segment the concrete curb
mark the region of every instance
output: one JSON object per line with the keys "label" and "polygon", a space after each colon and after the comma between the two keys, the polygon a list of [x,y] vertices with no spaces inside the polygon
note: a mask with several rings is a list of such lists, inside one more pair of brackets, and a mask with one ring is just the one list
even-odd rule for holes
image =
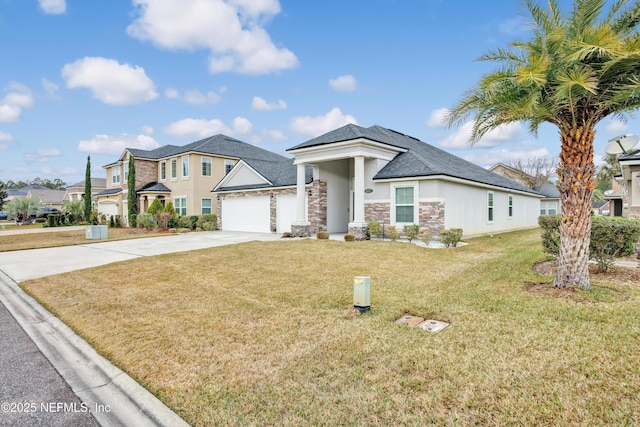
{"label": "concrete curb", "polygon": [[81,400],[100,424],[106,426],[189,426],[185,421],[125,373],[96,352],[90,345],[20,288],[14,280],[0,270],[0,300],[41,351]]}

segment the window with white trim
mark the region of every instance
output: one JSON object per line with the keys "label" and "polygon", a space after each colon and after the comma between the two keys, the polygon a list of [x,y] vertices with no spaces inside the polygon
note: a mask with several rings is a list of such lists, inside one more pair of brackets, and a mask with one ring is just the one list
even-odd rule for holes
{"label": "window with white trim", "polygon": [[540,207],[540,215],[556,215],[557,213],[557,203],[555,202],[541,202]]}
{"label": "window with white trim", "polygon": [[513,195],[508,195],[508,218],[511,219],[513,218]]}
{"label": "window with white trim", "polygon": [[487,221],[491,223],[494,219],[494,193],[490,191],[488,192],[487,193]]}
{"label": "window with white trim", "polygon": [[211,214],[212,212],[212,199],[210,198],[202,198],[201,203],[201,214]]}
{"label": "window with white trim", "polygon": [[187,200],[186,197],[180,197],[178,198],[174,198],[174,208],[177,214],[180,215],[186,215],[187,213],[187,209],[186,204]]}
{"label": "window with white trim", "polygon": [[121,180],[120,166],[114,166],[112,169],[112,184],[120,184]]}
{"label": "window with white trim", "polygon": [[404,186],[398,185],[393,188],[395,223],[406,223],[410,224],[415,223],[415,186],[411,185]]}
{"label": "window with white trim", "polygon": [[211,176],[212,174],[212,162],[211,158],[207,157],[201,157],[201,170],[202,176]]}
{"label": "window with white trim", "polygon": [[184,178],[188,178],[189,176],[189,157],[187,156],[183,156],[182,159],[182,177]]}
{"label": "window with white trim", "polygon": [[177,178],[177,158],[176,160],[175,158],[170,160],[170,168],[171,178],[172,180],[176,180]]}
{"label": "window with white trim", "polygon": [[123,169],[124,177],[124,181],[128,181],[129,171],[129,161],[125,161],[124,163],[123,161]]}
{"label": "window with white trim", "polygon": [[165,181],[166,181],[166,161],[162,161],[161,163],[160,161],[160,180]]}
{"label": "window with white trim", "polygon": [[225,166],[225,175],[226,175],[231,171],[235,164],[233,160],[225,160],[224,164]]}

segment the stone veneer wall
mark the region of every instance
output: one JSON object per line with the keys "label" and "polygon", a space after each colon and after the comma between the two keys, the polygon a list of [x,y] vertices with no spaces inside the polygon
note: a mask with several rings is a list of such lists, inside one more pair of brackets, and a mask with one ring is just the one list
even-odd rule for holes
{"label": "stone veneer wall", "polygon": [[[443,201],[437,201],[433,202],[419,202],[419,217],[420,235],[426,233],[431,236],[435,235],[439,235],[440,231],[444,228],[444,221],[445,205]],[[391,208],[390,203],[365,203],[365,220],[368,222],[379,222],[386,225],[390,225],[390,212]],[[397,229],[401,236],[403,235],[403,229]]]}
{"label": "stone veneer wall", "polygon": [[[308,192],[308,217],[311,225],[305,234],[314,233],[321,230],[326,230],[326,203],[327,199],[326,188],[326,181],[314,181],[311,187],[305,187]],[[270,196],[270,226],[271,232],[277,232],[277,195],[296,194],[296,187],[288,187],[288,188],[256,190],[252,191],[242,191],[219,194],[217,198],[217,226],[220,230],[222,226],[222,210],[221,206],[223,198],[266,196]]]}
{"label": "stone veneer wall", "polygon": [[[140,189],[148,184],[153,183],[158,181],[158,162],[154,161],[145,160],[141,160],[135,159],[135,183],[136,189]],[[124,184],[126,185],[126,181]]]}

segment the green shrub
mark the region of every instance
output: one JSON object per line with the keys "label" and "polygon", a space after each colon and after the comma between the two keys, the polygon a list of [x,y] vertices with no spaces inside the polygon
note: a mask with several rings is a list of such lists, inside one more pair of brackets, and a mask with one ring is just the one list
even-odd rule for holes
{"label": "green shrub", "polygon": [[399,238],[399,234],[397,230],[396,226],[389,225],[387,228],[387,236],[393,241],[397,240]]}
{"label": "green shrub", "polygon": [[463,229],[459,228],[453,228],[449,229],[441,230],[440,234],[441,238],[441,242],[447,247],[456,247],[462,237],[463,233]]}
{"label": "green shrub", "polygon": [[351,242],[355,241],[355,235],[350,233],[346,233],[348,234],[345,234],[344,239],[346,242]]}
{"label": "green shrub", "polygon": [[110,215],[109,223],[109,227],[111,227],[111,228],[115,227],[115,222],[113,214],[111,217]]}
{"label": "green shrub", "polygon": [[410,242],[418,237],[419,233],[419,225],[415,224],[405,224],[403,228],[404,233],[406,237],[409,241]]}
{"label": "green shrub", "polygon": [[164,207],[159,199],[155,198],[157,199],[154,199],[150,207],[148,208],[147,213],[154,215],[158,213],[163,211]]}
{"label": "green shrub", "polygon": [[[592,223],[589,250],[589,258],[596,262],[600,271],[604,273],[617,257],[633,254],[635,244],[640,236],[640,222],[618,217],[592,217]],[[558,257],[560,242],[560,229],[561,215],[554,216],[541,216],[538,222],[542,229],[542,242],[544,251],[550,255]]]}
{"label": "green shrub", "polygon": [[204,214],[199,216],[197,221],[196,222],[196,227],[199,228],[203,228],[203,224],[206,222],[210,222],[214,224],[214,225],[217,224],[217,216],[214,214]]}
{"label": "green shrub", "polygon": [[179,216],[177,222],[178,228],[183,228],[192,229],[192,221],[190,216]]}
{"label": "green shrub", "polygon": [[58,224],[57,218],[55,217],[59,216],[54,214],[49,214],[48,216],[47,214],[48,225],[46,226],[51,227],[56,227]]}
{"label": "green shrub", "polygon": [[153,230],[158,227],[158,224],[153,214],[148,213],[144,213],[139,215],[139,224],[141,224],[145,229],[149,230]]}
{"label": "green shrub", "polygon": [[319,231],[317,234],[317,239],[321,239],[324,240],[329,239],[329,233],[326,231]]}
{"label": "green shrub", "polygon": [[560,241],[560,230],[559,230],[561,219],[561,215],[541,215],[538,219],[538,223],[542,230],[542,236],[541,234],[543,249],[547,254],[557,257],[559,253]]}
{"label": "green shrub", "polygon": [[115,219],[114,226],[117,228],[122,228],[123,224],[122,221],[122,217],[119,215],[115,215]]}
{"label": "green shrub", "polygon": [[374,222],[369,222],[367,223],[368,229],[370,236],[378,238],[382,236],[382,230],[380,222],[372,221]]}
{"label": "green shrub", "polygon": [[130,227],[135,228],[137,228],[137,214],[130,214],[129,217]]}
{"label": "green shrub", "polygon": [[205,231],[213,231],[216,229],[216,225],[212,222],[210,221],[208,221],[203,223],[201,228]]}
{"label": "green shrub", "polygon": [[594,217],[592,219],[591,236],[589,248],[590,254],[590,259],[597,263],[599,271],[606,272],[609,266],[613,264],[616,257],[630,255],[634,252],[634,246],[640,236],[640,222],[623,218]]}

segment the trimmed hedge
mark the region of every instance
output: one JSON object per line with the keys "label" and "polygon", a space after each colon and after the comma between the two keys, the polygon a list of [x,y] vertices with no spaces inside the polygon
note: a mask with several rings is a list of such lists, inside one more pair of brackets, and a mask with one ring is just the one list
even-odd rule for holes
{"label": "trimmed hedge", "polygon": [[[640,237],[640,222],[619,217],[593,217],[592,221],[589,251],[589,258],[596,262],[600,271],[605,272],[614,262],[617,257],[631,255],[634,251],[634,246]],[[540,216],[538,222],[542,230],[542,242],[544,251],[553,256],[557,257],[559,253],[560,241],[560,228],[561,215],[553,216]]]}

